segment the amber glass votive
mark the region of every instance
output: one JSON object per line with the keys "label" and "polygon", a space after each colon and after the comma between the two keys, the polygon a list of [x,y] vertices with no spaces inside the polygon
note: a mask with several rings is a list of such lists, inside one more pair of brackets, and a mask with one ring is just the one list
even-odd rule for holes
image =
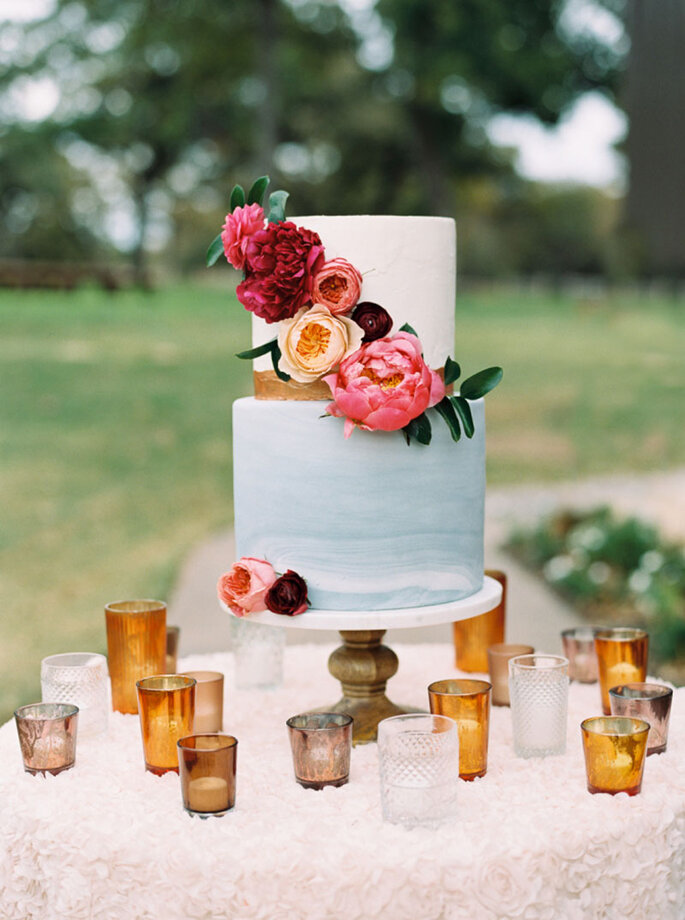
{"label": "amber glass votive", "polygon": [[182,675],[155,675],[137,681],[140,721],[146,769],[158,775],[171,771],[178,772],[177,741],[182,737],[192,734],[193,728],[195,693],[196,680]]}
{"label": "amber glass votive", "polygon": [[453,623],[453,636],[456,660],[456,667],[462,671],[484,673],[488,671],[487,649],[492,645],[504,642],[507,588],[507,575],[499,570],[486,570],[484,574],[496,580],[502,585],[502,595],[500,603],[493,609],[481,615]]}
{"label": "amber glass votive", "polygon": [[485,681],[468,679],[447,679],[432,683],[428,688],[429,704],[431,713],[448,717],[454,720],[457,724],[459,740],[459,775],[461,779],[470,781],[485,774],[487,769],[491,684]]}
{"label": "amber glass votive", "polygon": [[237,741],[235,737],[218,733],[201,733],[180,738],[177,744],[179,769],[183,802],[186,812],[205,818],[211,816],[220,817],[235,806],[236,778]]}
{"label": "amber glass votive", "polygon": [[166,664],[164,670],[165,673],[177,673],[178,653],[180,634],[180,627],[171,625],[166,627]]}
{"label": "amber glass votive", "polygon": [[649,725],[645,720],[611,716],[585,719],[581,724],[587,779],[588,792],[615,794],[624,792],[631,796],[638,794],[641,789]]}
{"label": "amber glass votive", "polygon": [[182,672],[183,676],[191,677],[196,680],[195,697],[194,734],[222,732],[223,726],[223,707],[224,675],[220,672],[199,670]]}
{"label": "amber glass votive", "polygon": [[597,657],[594,641],[597,629],[590,626],[584,626],[563,630],[561,633],[564,655],[569,660],[569,678],[573,681],[584,683],[595,683],[598,679],[598,670]]}
{"label": "amber glass votive", "polygon": [[138,712],[138,704],[136,692],[136,682],[146,676],[165,673],[166,651],[166,604],[155,600],[132,600],[108,604],[105,608],[109,669],[112,691],[112,710],[134,714]]}
{"label": "amber glass votive", "polygon": [[508,661],[512,658],[520,655],[533,654],[535,649],[530,645],[498,643],[489,647],[487,651],[488,663],[488,671],[492,688],[492,705],[509,706],[510,702]]}
{"label": "amber glass votive", "polygon": [[74,767],[79,709],[76,705],[60,703],[36,703],[23,706],[16,710],[14,714],[25,771],[32,774],[57,774]]}
{"label": "amber glass votive", "polygon": [[619,627],[597,630],[595,637],[595,646],[597,655],[599,679],[603,711],[605,715],[611,714],[609,691],[612,687],[628,683],[644,682],[646,677],[648,653],[648,635],[646,631],[634,628]]}
{"label": "amber glass votive", "polygon": [[350,763],[353,719],[350,715],[335,713],[312,713],[293,716],[287,720],[296,781],[304,787],[318,790],[326,786],[342,786],[348,782]]}
{"label": "amber glass votive", "polygon": [[668,728],[673,691],[669,686],[649,683],[631,683],[611,688],[609,692],[612,715],[642,719],[650,724],[650,729],[647,741],[647,755],[662,753],[667,749]]}

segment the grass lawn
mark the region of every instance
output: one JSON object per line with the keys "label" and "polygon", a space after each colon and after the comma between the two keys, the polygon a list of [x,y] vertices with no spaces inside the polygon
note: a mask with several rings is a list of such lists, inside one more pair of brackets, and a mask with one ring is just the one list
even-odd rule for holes
{"label": "grass lawn", "polygon": [[[167,597],[182,558],[193,545],[218,528],[229,526],[232,520],[230,422],[231,401],[251,391],[251,366],[232,357],[249,343],[249,318],[230,295],[230,281],[219,287],[173,286],[149,295],[136,292],[0,292],[0,480],[2,511],[0,534],[0,718],[7,718],[16,705],[39,698],[39,661],[45,654],[70,650],[105,650],[103,603],[125,597]],[[505,382],[488,399],[489,484],[579,476],[624,470],[644,470],[685,463],[685,426],[681,425],[685,383],[685,304],[618,301],[579,303],[567,298],[464,294],[458,298],[457,357],[466,375],[491,363],[505,366]]]}

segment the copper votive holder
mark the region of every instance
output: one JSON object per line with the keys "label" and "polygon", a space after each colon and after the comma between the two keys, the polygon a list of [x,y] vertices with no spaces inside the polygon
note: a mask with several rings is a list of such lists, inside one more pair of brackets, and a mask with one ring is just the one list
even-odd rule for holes
{"label": "copper votive holder", "polygon": [[487,681],[467,679],[447,679],[431,683],[428,688],[430,712],[451,718],[457,723],[459,742],[459,775],[461,779],[471,781],[486,774],[487,766],[491,685]]}
{"label": "copper votive holder", "polygon": [[608,716],[585,719],[581,724],[587,779],[587,788],[590,793],[605,793],[614,795],[623,792],[632,797],[640,792],[644,767],[649,724],[641,719]]}
{"label": "copper votive holder", "polygon": [[502,594],[500,602],[495,608],[481,615],[453,623],[453,636],[456,660],[456,667],[462,671],[484,673],[488,671],[487,650],[490,646],[504,642],[505,630],[507,588],[507,575],[499,570],[486,570],[484,574],[496,580],[502,585]]}
{"label": "copper votive holder", "polygon": [[649,683],[631,683],[610,688],[609,694],[612,715],[630,717],[643,720],[649,723],[650,729],[647,741],[647,755],[662,753],[667,749],[668,729],[673,692],[669,686]]}
{"label": "copper votive holder", "polygon": [[108,604],[105,608],[109,672],[111,681],[113,710],[133,714],[138,713],[138,702],[136,692],[136,682],[149,675],[166,673],[166,604],[155,600],[132,600]]}
{"label": "copper votive holder", "polygon": [[235,806],[237,748],[238,742],[235,737],[218,733],[197,733],[180,739],[177,743],[179,769],[183,802],[185,810],[190,814],[205,818],[212,816],[221,817]]}
{"label": "copper votive holder", "polygon": [[350,715],[335,713],[311,713],[293,716],[286,721],[288,729],[293,758],[295,776],[297,782],[304,787],[318,790],[326,786],[341,786],[347,783],[349,776],[353,719]]}
{"label": "copper votive holder", "polygon": [[180,633],[180,627],[171,625],[166,627],[166,664],[163,672],[170,674],[177,672],[178,656]]}
{"label": "copper votive holder", "polygon": [[193,732],[199,734],[221,732],[223,728],[223,710],[224,676],[221,672],[201,670],[181,672],[183,676],[191,677],[196,680],[195,697],[194,723]]}
{"label": "copper votive holder", "polygon": [[583,626],[561,631],[564,655],[569,661],[569,678],[573,681],[584,683],[595,683],[598,679],[598,664],[594,641],[597,629],[593,627]]}
{"label": "copper votive holder", "polygon": [[609,690],[614,686],[645,681],[647,672],[648,647],[649,639],[647,632],[636,628],[619,627],[607,629],[598,629],[595,635],[595,646],[597,655],[599,679],[603,711],[606,716],[611,713]]}
{"label": "copper votive holder", "polygon": [[511,658],[522,655],[533,654],[535,650],[532,646],[521,644],[496,643],[488,648],[487,652],[488,664],[488,671],[492,688],[491,700],[493,705],[502,706],[510,706],[509,677],[508,663]]}
{"label": "copper votive holder", "polygon": [[48,773],[55,775],[74,767],[79,709],[76,705],[61,703],[35,703],[23,706],[17,709],[14,714],[25,771],[35,775]]}
{"label": "copper votive holder", "polygon": [[170,771],[178,772],[177,741],[182,737],[192,734],[193,727],[196,680],[180,675],[155,675],[137,681],[140,722],[146,770],[159,776]]}

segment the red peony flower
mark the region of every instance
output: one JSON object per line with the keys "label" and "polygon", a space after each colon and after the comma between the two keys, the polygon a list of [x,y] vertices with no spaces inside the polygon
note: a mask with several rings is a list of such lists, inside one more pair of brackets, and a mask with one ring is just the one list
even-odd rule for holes
{"label": "red peony flower", "polygon": [[311,300],[313,277],[324,263],[324,249],[318,234],[285,221],[271,224],[251,235],[247,243],[245,264],[246,274],[245,280],[237,287],[237,297],[247,309],[271,324],[292,317]]}
{"label": "red peony flower", "polygon": [[308,608],[307,585],[303,578],[293,570],[287,570],[285,574],[279,577],[271,586],[265,595],[265,602],[268,609],[274,613],[292,616],[304,613]]}

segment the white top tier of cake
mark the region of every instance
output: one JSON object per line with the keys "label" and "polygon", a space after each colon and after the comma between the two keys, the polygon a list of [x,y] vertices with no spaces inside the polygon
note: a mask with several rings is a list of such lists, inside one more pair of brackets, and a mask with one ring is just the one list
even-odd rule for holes
{"label": "white top tier of cake", "polygon": [[[433,368],[442,367],[453,350],[455,329],[454,322],[456,268],[456,228],[453,219],[440,217],[363,215],[359,216],[310,216],[289,218],[293,223],[318,233],[325,249],[325,259],[344,258],[357,268],[363,277],[360,301],[371,301],[385,308],[393,319],[393,334],[406,322],[414,329],[422,342],[426,363]],[[271,340],[277,333],[277,326],[253,316],[251,344],[255,347]],[[267,355],[255,360],[255,370],[270,370],[272,359]]]}

